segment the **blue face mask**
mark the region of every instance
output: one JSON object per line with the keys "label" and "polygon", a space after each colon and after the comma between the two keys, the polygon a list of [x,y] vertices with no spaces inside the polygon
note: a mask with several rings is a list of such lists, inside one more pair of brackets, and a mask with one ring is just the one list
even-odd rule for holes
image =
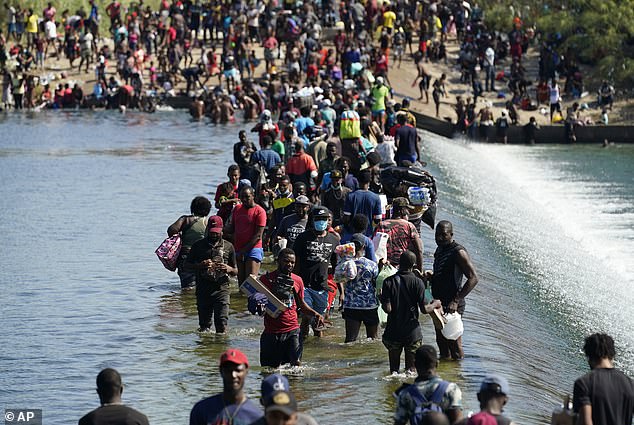
{"label": "blue face mask", "polygon": [[315,230],[320,231],[320,232],[326,230],[328,226],[328,221],[326,220],[315,220],[314,222],[314,226]]}

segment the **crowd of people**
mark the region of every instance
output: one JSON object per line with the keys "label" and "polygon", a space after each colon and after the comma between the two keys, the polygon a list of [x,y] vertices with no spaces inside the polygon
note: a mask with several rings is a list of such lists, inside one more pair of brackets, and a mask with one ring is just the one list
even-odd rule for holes
{"label": "crowd of people", "polygon": [[[457,384],[442,379],[437,372],[438,359],[435,347],[423,344],[413,353],[417,376],[413,384],[404,384],[394,393],[397,398],[393,422],[395,425],[408,424],[445,425],[455,424],[466,425],[509,425],[517,423],[503,413],[510,398],[512,391],[507,380],[498,374],[487,374],[482,380],[477,394],[480,410],[466,418],[462,411],[462,392]],[[317,425],[317,420],[308,414],[300,412],[297,401],[285,376],[277,373],[268,375],[262,380],[260,389],[262,410],[245,395],[244,388],[250,364],[247,356],[239,350],[230,348],[221,355],[219,363],[219,374],[222,380],[223,392],[197,402],[191,409],[189,425],[225,424],[244,425]],[[613,363],[616,352],[613,339],[609,335],[596,333],[586,337],[583,349],[591,370],[574,382],[572,406],[565,406],[562,412],[553,413],[552,425],[579,424],[631,424],[634,412],[634,384],[632,379],[614,367]],[[80,425],[115,424],[136,425],[148,425],[150,420],[142,413],[122,403],[123,384],[120,374],[114,369],[106,368],[97,375],[97,391],[101,405],[78,420]]]}
{"label": "crowd of people", "polygon": [[[339,307],[345,327],[345,343],[355,342],[364,325],[367,338],[381,338],[387,350],[390,372],[399,372],[403,352],[406,370],[419,373],[415,385],[400,389],[394,423],[456,423],[462,420],[460,388],[436,376],[437,359],[463,359],[462,337],[447,338],[442,331],[442,313],[463,315],[466,297],[478,283],[477,272],[465,248],[454,240],[452,223],[434,220],[436,192],[433,177],[426,172],[409,98],[395,99],[389,73],[409,51],[419,72],[414,83],[429,104],[429,87],[438,117],[442,100],[448,96],[446,74],[434,79],[425,69],[429,62],[446,63],[448,36],[454,34],[462,49],[459,58],[462,82],[472,85],[474,97],[456,102],[458,130],[488,138],[490,127],[496,127],[496,139],[505,143],[508,126],[518,123],[517,108],[533,108],[522,60],[532,34],[517,19],[508,39],[486,30],[480,9],[462,1],[354,1],[214,2],[162,0],[156,10],[139,2],[127,7],[115,0],[102,10],[91,0],[88,8],[59,13],[50,2],[42,13],[6,2],[7,30],[0,38],[0,64],[3,74],[3,106],[17,108],[98,106],[152,110],[154,96],[191,96],[190,115],[220,123],[232,122],[240,110],[245,120],[253,120],[257,146],[243,130],[233,149],[234,164],[227,168],[227,181],[218,186],[212,203],[218,212],[211,216],[212,201],[199,195],[190,202],[191,214],[180,217],[167,230],[168,236],[180,235],[182,245],[177,268],[182,288],[195,288],[200,332],[227,333],[232,277],[240,284],[253,275],[285,307],[278,316],[267,313],[269,300],[261,292],[248,297],[248,311],[264,317],[260,345],[260,366],[301,365],[305,338],[327,333]],[[313,423],[310,418],[297,414],[297,404],[284,378],[275,375],[274,390],[261,391],[265,415],[242,392],[249,364],[245,354],[230,348],[219,360],[224,393],[201,402],[192,409],[190,423]],[[102,407],[83,418],[79,424],[103,423],[125,416],[129,423],[147,423],[147,418],[120,405],[122,386],[118,372],[108,368],[96,378]],[[555,42],[544,45],[539,76],[551,80],[549,95],[552,116],[561,110],[556,76],[567,75],[566,91],[574,95],[584,89],[575,63],[553,63]],[[468,423],[510,423],[500,413],[510,391],[504,377],[487,376],[478,395],[484,413],[473,416]],[[94,71],[94,86],[87,96],[79,83],[66,82],[51,90],[54,79],[38,75],[47,60],[63,60],[69,60],[69,74]],[[475,114],[476,99],[483,94],[480,73],[485,73],[485,91],[493,91],[502,79],[507,81],[512,98],[496,122],[488,106]],[[591,388],[580,384],[574,408],[586,417],[617,414],[614,408],[584,408],[598,402]],[[592,368],[609,368],[615,352],[608,336],[598,336],[603,352],[586,343]],[[436,248],[433,270],[424,271],[421,221],[435,227]],[[437,349],[423,344],[419,313],[435,316]],[[267,251],[275,253],[276,270],[260,270]],[[609,86],[600,90],[600,101],[611,108],[614,92]],[[618,418],[631,417],[633,399],[629,396]],[[579,105],[570,114],[569,139],[573,139]],[[498,71],[506,55],[511,58],[510,73]],[[533,137],[539,128],[533,119],[524,130]],[[109,72],[110,61],[117,63],[115,73]]]}
{"label": "crowd of people", "polygon": [[[561,51],[562,40],[555,35],[541,34],[515,17],[511,31],[506,35],[487,29],[482,8],[457,0],[422,2],[401,0],[395,3],[373,1],[366,3],[325,1],[243,2],[161,1],[157,9],[139,2],[127,6],[114,0],[101,10],[93,0],[87,6],[58,13],[52,2],[40,13],[17,4],[5,3],[7,31],[0,38],[0,65],[3,75],[3,108],[135,107],[152,112],[159,98],[181,95],[197,98],[191,109],[193,116],[207,115],[215,122],[229,122],[239,110],[248,121],[254,119],[266,109],[276,114],[294,100],[298,109],[307,102],[307,90],[334,104],[365,103],[372,114],[382,114],[390,108],[383,100],[390,85],[389,68],[401,67],[403,56],[411,55],[419,74],[411,86],[418,84],[421,99],[429,103],[430,87],[437,112],[448,96],[446,75],[435,78],[426,71],[427,63],[447,64],[449,36],[459,43],[460,80],[472,89],[456,105],[456,128],[470,137],[505,142],[508,127],[519,123],[519,110],[539,111],[546,115],[550,106],[550,121],[564,123],[571,128],[567,138],[574,140],[574,128],[592,121],[579,115],[588,104],[579,100],[580,108],[569,108],[563,116],[561,96],[579,99],[585,95],[582,72],[571,53]],[[603,123],[607,125],[615,94],[614,88],[606,80],[598,92],[597,102]],[[530,43],[540,42],[538,79],[533,90],[524,59]],[[506,100],[504,112],[494,117],[491,99],[480,108],[477,100],[489,91]],[[70,68],[58,75],[44,73],[44,61],[60,61],[64,56]],[[526,139],[531,142],[539,126],[533,123],[525,128]],[[82,84],[82,73],[94,72],[92,88]],[[383,79],[383,88],[375,86],[375,81]],[[566,78],[562,91],[557,82]]]}

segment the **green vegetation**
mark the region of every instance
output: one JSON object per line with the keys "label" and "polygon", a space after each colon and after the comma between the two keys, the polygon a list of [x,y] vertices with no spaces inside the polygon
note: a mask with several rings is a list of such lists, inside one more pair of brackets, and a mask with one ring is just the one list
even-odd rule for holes
{"label": "green vegetation", "polygon": [[590,78],[595,84],[605,78],[612,80],[616,86],[622,89],[634,87],[634,0],[536,0],[532,1],[492,0],[485,0],[478,2],[485,12],[485,21],[490,28],[500,31],[508,32],[511,28],[514,15],[520,15],[526,26],[535,26],[536,30],[546,35],[557,33],[561,34],[563,42],[560,48],[560,52],[573,52],[580,63],[591,66]]}

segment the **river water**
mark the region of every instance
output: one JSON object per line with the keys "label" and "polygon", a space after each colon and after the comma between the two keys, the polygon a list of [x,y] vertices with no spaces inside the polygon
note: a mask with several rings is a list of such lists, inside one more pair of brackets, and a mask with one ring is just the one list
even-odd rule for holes
{"label": "river water", "polygon": [[[187,211],[192,197],[212,192],[223,179],[240,125],[216,126],[190,121],[186,112],[123,115],[107,112],[48,112],[0,116],[0,231],[4,242],[0,264],[1,305],[0,408],[41,408],[47,424],[71,424],[98,404],[94,378],[103,367],[117,367],[125,381],[124,401],[147,414],[152,424],[185,424],[193,403],[221,389],[216,360],[227,345],[245,350],[252,364],[245,389],[257,400],[262,373],[257,361],[262,320],[245,313],[244,297],[233,295],[229,335],[198,334],[194,294],[180,292],[177,276],[162,267],[152,252],[164,237],[167,226]],[[512,395],[506,412],[519,423],[546,423],[553,407],[587,368],[581,350],[583,338],[588,332],[607,331],[615,337],[619,350],[618,367],[634,372],[634,300],[630,270],[634,267],[634,146],[500,146],[463,143],[425,134],[423,152],[440,184],[439,218],[453,221],[456,240],[468,248],[480,277],[480,284],[469,298],[465,320],[465,361],[440,363],[440,374],[462,386],[466,411],[478,409],[476,394],[480,378],[488,371],[500,372],[510,380]],[[309,339],[304,353],[305,367],[287,372],[302,409],[324,424],[388,424],[395,404],[390,394],[406,377],[388,377],[387,352],[377,340],[344,345],[342,321],[336,317],[334,329],[322,340]],[[423,237],[428,268],[435,248],[432,231],[425,228]],[[433,342],[431,323],[425,320],[425,341]]]}

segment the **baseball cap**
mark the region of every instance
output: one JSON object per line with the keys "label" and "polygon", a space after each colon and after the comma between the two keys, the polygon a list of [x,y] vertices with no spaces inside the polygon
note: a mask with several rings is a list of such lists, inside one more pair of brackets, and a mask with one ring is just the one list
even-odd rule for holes
{"label": "baseball cap", "polygon": [[487,412],[479,412],[470,417],[467,422],[467,425],[496,425],[497,421],[495,417],[491,414]]}
{"label": "baseball cap", "polygon": [[295,197],[295,202],[296,204],[307,205],[311,205],[310,201],[309,200],[306,196],[302,195]]}
{"label": "baseball cap", "polygon": [[351,238],[351,242],[355,243],[355,246],[361,248],[366,246],[366,239],[364,234],[360,233],[354,233]]}
{"label": "baseball cap", "polygon": [[329,216],[330,211],[326,207],[320,206],[315,206],[317,207],[313,207],[310,213],[313,218],[328,218]]}
{"label": "baseball cap", "polygon": [[337,169],[330,171],[330,175],[331,179],[336,178],[342,178],[342,172],[339,170],[335,170]]}
{"label": "baseball cap", "polygon": [[378,76],[376,79],[376,82],[379,84],[384,84],[384,80],[382,76]]}
{"label": "baseball cap", "polygon": [[505,395],[509,395],[509,388],[508,381],[503,377],[499,375],[495,374],[486,375],[481,384],[480,392],[484,392],[497,393]]}
{"label": "baseball cap", "polygon": [[241,364],[245,364],[248,368],[248,360],[246,355],[239,350],[230,348],[223,353],[220,358],[220,365],[221,367],[225,364],[228,363]]}
{"label": "baseball cap", "polygon": [[218,233],[222,232],[223,228],[223,219],[219,216],[212,216],[210,217],[209,217],[207,226],[208,232]]}
{"label": "baseball cap", "polygon": [[263,379],[261,384],[262,404],[265,405],[270,404],[272,395],[278,391],[289,391],[290,387],[288,379],[284,375],[278,374],[272,374]]}
{"label": "baseball cap", "polygon": [[268,413],[274,411],[279,411],[289,416],[297,412],[297,403],[293,394],[287,391],[275,391],[271,396],[269,402],[265,406],[265,412]]}
{"label": "baseball cap", "polygon": [[397,197],[392,200],[392,205],[393,207],[402,208],[409,208],[411,209],[412,207],[408,199],[404,197]]}

